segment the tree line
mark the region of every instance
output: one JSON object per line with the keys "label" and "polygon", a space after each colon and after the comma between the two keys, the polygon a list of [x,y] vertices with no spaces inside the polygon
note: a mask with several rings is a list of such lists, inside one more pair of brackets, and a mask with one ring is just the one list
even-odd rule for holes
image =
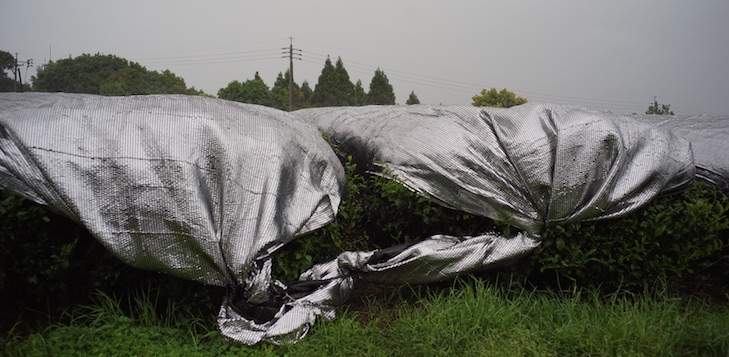
{"label": "tree line", "polygon": [[[27,84],[21,89],[27,91],[83,93],[112,96],[156,94],[172,94],[209,95],[201,91],[187,86],[184,80],[168,70],[160,72],[150,70],[139,64],[114,55],[91,54],[83,54],[77,57],[52,61],[36,70],[36,75],[32,77],[32,87]],[[337,60],[335,65],[327,58],[318,81],[313,89],[306,80],[301,85],[293,83],[294,109],[329,106],[384,105],[395,105],[395,96],[393,88],[384,72],[378,68],[375,72],[369,87],[369,91],[365,91],[360,80],[352,84],[341,59]],[[289,94],[289,70],[284,73],[279,73],[273,85],[270,89],[256,71],[254,78],[243,81],[233,80],[225,87],[220,89],[217,94],[219,98],[229,100],[268,106],[284,110],[288,110]],[[0,68],[2,72],[0,79],[0,91],[13,91],[18,90],[15,79],[9,77],[7,72],[15,68],[15,58],[7,51],[0,51]],[[420,104],[413,91],[408,99],[407,104]]]}
{"label": "tree line", "polygon": [[[396,99],[393,88],[384,72],[380,68],[376,69],[369,85],[369,90],[365,91],[361,81],[352,83],[342,61],[339,57],[334,65],[328,56],[318,80],[313,89],[306,80],[300,84],[293,82],[293,100],[295,109],[314,107],[377,105],[396,105]],[[219,90],[217,96],[222,99],[264,105],[284,110],[289,107],[290,71],[280,72],[270,90],[257,71],[254,77],[243,82],[236,80],[230,82],[226,87]],[[405,104],[420,104],[413,90]]]}
{"label": "tree line", "polygon": [[[61,59],[40,67],[32,78],[32,87],[26,84],[22,89],[44,92],[61,92],[94,94],[111,96],[159,94],[209,95],[202,91],[187,86],[184,80],[168,70],[160,72],[148,70],[140,64],[113,55],[83,54],[74,58]],[[294,109],[315,107],[376,105],[395,105],[396,101],[393,87],[384,71],[379,68],[375,70],[367,91],[360,80],[352,82],[341,58],[334,63],[328,57],[313,89],[306,80],[301,84],[293,83]],[[256,71],[252,79],[231,81],[226,87],[219,89],[217,96],[222,99],[267,106],[284,110],[289,108],[290,70],[280,72],[270,89]],[[485,90],[472,98],[472,105],[479,106],[509,107],[527,102],[506,89],[499,91]],[[0,81],[0,92],[17,90],[13,79],[8,77],[6,72],[14,67],[16,61],[10,53],[0,50],[0,65],[4,73]],[[409,105],[420,104],[419,98],[412,90],[405,104]]]}
{"label": "tree line", "polygon": [[168,70],[160,72],[148,70],[139,64],[113,55],[95,55],[83,54],[77,57],[51,61],[37,70],[36,75],[32,77],[32,90],[44,92],[59,92],[82,93],[112,96],[155,94],[182,94],[199,95],[203,92],[186,86],[185,81]]}
{"label": "tree line", "polygon": [[[166,94],[209,95],[201,91],[187,86],[184,80],[168,70],[160,72],[150,71],[138,63],[112,55],[95,54],[97,55],[83,54],[77,57],[50,61],[47,65],[40,67],[32,78],[32,87],[26,84],[23,90],[29,91],[82,93],[113,96],[126,95]],[[294,109],[314,107],[376,105],[395,105],[396,101],[393,87],[384,71],[378,68],[374,73],[366,91],[360,79],[353,84],[341,58],[333,64],[328,56],[318,80],[313,89],[306,80],[301,84],[293,83]],[[271,88],[267,85],[257,71],[252,79],[231,81],[226,87],[219,89],[217,96],[222,99],[263,105],[284,110],[288,110],[290,71],[280,72]],[[0,66],[3,75],[0,79],[0,91],[13,91],[18,89],[14,80],[5,72],[14,68],[15,60],[11,54],[0,50]],[[421,104],[417,96],[412,90],[405,104]],[[473,105],[487,105],[489,100],[477,100],[475,96]],[[503,100],[493,105],[503,106],[507,101]],[[505,93],[505,89],[500,94]]]}
{"label": "tree line", "polygon": [[[26,84],[20,85],[6,73],[15,69],[15,58],[8,52],[0,50],[0,91],[31,91],[83,93],[105,95],[183,94],[194,95],[209,95],[186,84],[184,80],[167,69],[161,72],[151,71],[139,64],[114,55],[84,54],[77,57],[51,61],[47,65],[40,67],[32,78],[32,86]],[[333,64],[328,56],[323,68],[313,89],[306,80],[300,84],[293,82],[293,93],[294,109],[314,107],[375,105],[395,105],[396,99],[393,88],[383,70],[376,69],[366,91],[360,79],[352,83],[341,57]],[[289,109],[289,87],[290,73],[288,69],[284,72],[280,72],[270,89],[256,71],[253,78],[243,81],[233,80],[225,87],[218,90],[217,96],[222,99],[263,105],[284,110]],[[472,97],[471,105],[506,108],[526,103],[527,99],[519,96],[505,88],[500,90],[484,89]],[[648,106],[647,114],[674,115],[668,104],[660,106],[655,102]],[[405,104],[421,104],[417,96],[412,90]]]}
{"label": "tree line", "polygon": [[[26,83],[24,84],[15,78],[16,70],[16,58],[11,53],[4,51],[0,51],[0,92],[25,91],[31,91],[31,86]],[[11,70],[13,74],[13,78],[6,72],[10,72]]]}

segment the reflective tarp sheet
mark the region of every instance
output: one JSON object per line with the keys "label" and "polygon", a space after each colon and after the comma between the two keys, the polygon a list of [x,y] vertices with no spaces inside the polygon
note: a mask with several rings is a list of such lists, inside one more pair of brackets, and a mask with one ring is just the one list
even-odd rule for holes
{"label": "reflective tarp sheet", "polygon": [[8,93],[0,95],[0,186],[53,208],[81,223],[118,257],[131,265],[209,284],[250,288],[257,284],[268,286],[268,277],[262,280],[256,275],[271,252],[295,237],[328,223],[335,215],[343,188],[343,169],[318,130],[279,110],[208,98],[188,96],[103,97],[87,95],[30,93]]}
{"label": "reflective tarp sheet", "polygon": [[340,200],[343,177],[341,165],[315,129],[273,109],[199,97],[177,96],[111,97],[79,95],[26,93],[0,95],[0,185],[53,207],[83,224],[109,249],[128,264],[210,284],[245,286],[252,263],[266,252],[332,220]]}
{"label": "reflective tarp sheet", "polygon": [[[694,168],[689,144],[667,131],[620,116],[572,107],[532,104],[509,109],[411,106],[328,108],[301,110],[291,114],[267,108],[200,97],[178,96],[102,97],[81,94],[0,94],[0,186],[52,207],[83,224],[109,249],[131,265],[210,284],[233,286],[236,293],[226,297],[217,320],[223,335],[245,343],[293,341],[304,336],[317,316],[334,317],[335,307],[347,299],[355,277],[385,283],[423,283],[446,279],[464,272],[495,266],[522,256],[539,244],[538,234],[546,225],[619,216],[643,205],[661,192],[678,189],[692,180]],[[300,282],[285,285],[270,278],[271,258],[276,249],[297,236],[327,223],[335,216],[344,185],[343,167],[312,124],[317,126],[364,164],[376,162],[385,165],[411,188],[453,208],[507,222],[526,231],[507,238],[490,232],[471,237],[433,236],[411,245],[367,252],[343,252],[338,258],[315,266],[301,275]]]}
{"label": "reflective tarp sheet", "polygon": [[697,177],[710,183],[714,184],[725,192],[729,194],[729,116],[704,115],[693,116],[677,115],[641,115],[632,117],[646,124],[659,127],[668,130],[690,142],[692,146],[694,160],[697,171]]}
{"label": "reflective tarp sheet", "polygon": [[621,216],[647,203],[660,193],[681,188],[692,180],[695,171],[689,143],[668,131],[622,116],[571,106],[531,103],[509,109],[441,106],[374,106],[350,108],[320,108],[300,110],[295,113],[329,134],[331,139],[362,163],[380,162],[413,190],[430,196],[449,207],[507,222],[526,231],[537,233],[548,225]]}
{"label": "reflective tarp sheet", "polygon": [[409,246],[394,247],[371,252],[344,252],[337,259],[317,265],[300,276],[301,281],[328,281],[312,295],[325,296],[327,303],[341,302],[354,277],[382,283],[427,283],[451,278],[461,273],[497,266],[518,259],[541,243],[538,234],[545,226],[563,223],[617,217],[637,209],[661,193],[680,189],[692,181],[695,172],[689,143],[667,131],[621,116],[568,106],[530,104],[510,109],[428,106],[389,106],[305,109],[294,112],[306,121],[316,124],[344,153],[353,155],[359,166],[375,163],[388,167],[382,174],[394,175],[412,189],[429,196],[449,207],[507,222],[524,230],[510,237],[488,232],[472,237],[433,236]]}

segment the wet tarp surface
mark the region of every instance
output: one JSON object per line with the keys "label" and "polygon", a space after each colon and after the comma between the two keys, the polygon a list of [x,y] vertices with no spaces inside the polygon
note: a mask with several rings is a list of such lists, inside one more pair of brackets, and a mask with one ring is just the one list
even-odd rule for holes
{"label": "wet tarp surface", "polygon": [[343,170],[316,130],[272,109],[198,97],[173,96],[125,97],[102,97],[83,95],[29,93],[0,95],[0,185],[53,208],[83,224],[109,249],[126,262],[137,267],[165,272],[179,277],[222,286],[233,284],[244,286],[254,260],[297,236],[328,223],[335,215],[342,189]]}
{"label": "wet tarp surface", "polygon": [[641,122],[668,130],[685,139],[691,143],[698,178],[715,185],[729,195],[729,116],[703,115],[688,116],[684,115],[638,115],[633,117]]}
{"label": "wet tarp surface", "polygon": [[450,207],[499,220],[533,233],[539,233],[545,226],[584,220],[617,217],[645,204],[661,192],[676,190],[690,182],[695,170],[689,143],[668,131],[623,116],[589,110],[578,107],[531,103],[509,109],[441,106],[375,106],[348,108],[320,108],[300,110],[295,113],[328,133],[334,142],[363,162],[380,162],[417,192],[425,194]]}
{"label": "wet tarp surface", "polygon": [[13,93],[0,95],[0,187],[47,205],[84,225],[104,246],[130,265],[209,284],[232,287],[249,301],[267,300],[270,281],[270,254],[295,237],[326,224],[335,216],[344,185],[343,169],[318,130],[294,119],[286,113],[268,108],[201,97],[176,96],[105,97],[71,94]]}
{"label": "wet tarp surface", "polygon": [[[458,107],[400,106],[310,109],[287,113],[272,109],[202,97],[174,96],[104,97],[86,95],[29,93],[25,94],[0,94],[0,186],[56,209],[86,226],[105,246],[129,264],[209,284],[232,286],[235,293],[226,297],[217,320],[223,335],[244,343],[293,341],[304,336],[317,316],[334,317],[335,307],[346,300],[355,278],[387,283],[422,283],[450,278],[460,273],[494,266],[523,256],[539,244],[539,232],[548,225],[583,220],[617,217],[643,205],[660,193],[679,189],[693,180],[695,170],[689,143],[672,132],[625,117],[566,106],[531,104],[509,109]],[[409,187],[449,207],[508,222],[524,231],[509,237],[490,232],[468,238],[436,235],[411,245],[367,252],[344,252],[333,261],[320,263],[301,275],[300,282],[283,284],[270,277],[272,253],[297,236],[328,223],[336,214],[345,184],[340,163],[316,127],[362,162],[384,165]]]}

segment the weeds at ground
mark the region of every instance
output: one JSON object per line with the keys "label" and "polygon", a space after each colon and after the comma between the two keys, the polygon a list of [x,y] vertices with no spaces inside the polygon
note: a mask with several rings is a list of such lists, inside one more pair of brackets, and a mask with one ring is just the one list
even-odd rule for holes
{"label": "weeds at ground", "polygon": [[[309,335],[297,343],[279,346],[264,343],[256,346],[242,346],[222,338],[212,321],[202,319],[187,309],[167,302],[162,304],[153,293],[135,295],[125,300],[99,294],[83,314],[70,318],[67,324],[57,325],[23,338],[11,335],[2,338],[0,345],[8,356],[87,355],[114,355],[227,356],[242,355],[265,356],[279,355],[334,356],[393,356],[397,355],[438,356],[468,355],[491,356],[531,355],[536,356],[562,356],[566,355],[725,356],[729,353],[729,306],[692,298],[671,298],[652,295],[606,296],[594,291],[545,291],[509,288],[476,278],[464,278],[439,287],[375,287],[375,298],[367,299],[355,308],[345,307],[334,321],[317,321]],[[124,308],[130,302],[134,308]]]}

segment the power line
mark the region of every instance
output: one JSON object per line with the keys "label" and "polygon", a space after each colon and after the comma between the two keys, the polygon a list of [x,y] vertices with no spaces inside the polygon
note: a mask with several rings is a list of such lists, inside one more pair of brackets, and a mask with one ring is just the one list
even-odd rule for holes
{"label": "power line", "polygon": [[[404,82],[428,86],[430,87],[449,90],[472,95],[477,95],[484,86],[480,84],[458,81],[431,76],[426,76],[414,73],[396,70],[379,66],[371,65],[351,60],[347,60],[347,66],[351,72],[364,74],[368,74],[357,69],[373,70],[379,68],[387,72],[388,78]],[[634,108],[632,107],[644,104],[641,102],[599,99],[584,97],[571,96],[547,94],[536,92],[519,90],[519,93],[526,95],[532,98],[545,98],[539,101],[554,101],[572,103],[579,102],[594,105],[600,105],[624,108]],[[328,57],[319,53],[306,51],[308,55],[310,53],[322,59]]]}
{"label": "power line", "polygon": [[[470,99],[473,95],[477,95],[484,88],[483,83],[468,82],[427,75],[380,66],[373,65],[348,59],[343,59],[349,72],[371,76],[374,70],[378,68],[386,72],[389,78],[393,81],[408,83],[437,89],[466,94],[466,98]],[[598,97],[581,95],[559,94],[553,94],[553,92],[547,92],[521,89],[512,87],[512,89],[534,101],[578,105],[603,108],[617,112],[632,113],[644,111],[648,103],[641,100],[620,99],[624,92],[619,96],[602,96]],[[307,50],[306,55],[303,60],[309,63],[321,64],[328,56],[323,54]],[[683,106],[674,108],[690,114],[709,113],[703,110],[698,110]],[[634,96],[644,98],[643,94]]]}
{"label": "power line", "polygon": [[[302,40],[300,41],[308,42],[341,51],[354,53],[370,57],[385,59],[385,60],[402,63],[407,65],[434,69],[440,72],[448,72],[473,77],[475,73],[458,71],[452,69],[429,65],[421,62],[414,62],[392,57],[382,56],[374,54],[350,49],[343,48],[324,43],[307,40]],[[496,77],[492,75],[487,75],[479,74],[483,77],[497,81],[505,81],[513,83],[519,83],[527,85],[536,85],[544,87],[545,85],[541,83],[518,80],[508,77]],[[649,95],[646,93],[627,93],[622,90],[618,93],[614,93],[612,94],[627,95],[635,97],[643,97]],[[583,88],[560,88],[554,87],[561,90],[568,89],[568,90],[584,92]]]}
{"label": "power line", "polygon": [[[233,45],[142,54],[134,60],[145,65],[157,67],[168,66],[190,66],[229,63],[268,61],[289,57],[290,89],[293,85],[293,59],[314,64],[322,64],[317,59],[324,61],[328,56],[307,49],[306,56],[300,48],[293,49],[293,38],[289,37],[290,46],[283,48],[248,48],[244,50],[211,52],[213,50],[231,49],[280,41],[282,39],[276,39]],[[391,66],[378,66],[367,63],[346,59],[349,72],[370,76],[375,69],[380,68],[394,81],[461,93],[471,96],[476,95],[484,88],[484,84],[435,76],[416,71],[401,70]],[[559,102],[574,104],[593,105],[632,111],[647,104],[641,101],[624,100],[590,96],[585,96],[582,89],[571,89],[572,92],[579,92],[584,95],[553,94],[549,92],[528,90],[510,87],[518,93],[536,101]],[[377,58],[406,65],[410,68],[416,67],[434,69],[443,72],[464,73],[425,64],[349,49],[341,48],[324,43],[297,38],[297,40],[354,54],[359,56]],[[681,106],[677,109],[698,113],[705,112]],[[507,82],[526,82],[505,78],[501,79]],[[479,75],[479,78],[494,78],[496,77]],[[621,91],[620,96],[628,94]],[[534,85],[543,86],[542,84],[530,83]],[[644,97],[645,93],[635,96]],[[17,69],[16,76],[21,77]],[[475,74],[469,73],[472,78]]]}
{"label": "power line", "polygon": [[127,54],[130,56],[145,56],[149,55],[151,56],[173,54],[181,53],[202,52],[208,53],[212,50],[225,49],[245,47],[253,45],[268,43],[279,42],[287,38],[277,38],[268,40],[251,42],[243,43],[239,43],[232,45],[200,48],[177,50],[171,51],[157,52],[150,54],[146,53],[140,54]]}
{"label": "power line", "polygon": [[270,60],[279,58],[279,49],[262,50],[264,51],[234,53],[214,54],[195,56],[189,56],[186,58],[177,58],[138,60],[137,62],[147,65],[199,65],[221,63],[253,61]]}
{"label": "power line", "polygon": [[[510,86],[520,94],[528,95],[530,99],[535,97],[541,101],[552,101],[572,104],[595,105],[617,109],[625,109],[631,111],[637,111],[636,109],[648,105],[648,101],[639,101],[627,99],[605,99],[610,98],[632,97],[637,98],[649,98],[649,93],[629,93],[623,90],[607,95],[604,90],[597,96],[585,96],[586,92],[585,88],[557,88],[557,92],[575,92],[583,95],[560,95],[549,92],[520,89]],[[417,73],[396,70],[392,68],[363,64],[365,69],[372,70],[380,68],[388,73],[388,77],[394,80],[436,88],[472,94],[483,89],[483,83],[476,84],[434,77]],[[313,44],[343,52],[354,53],[363,56],[378,58],[405,64],[411,67],[421,67],[435,69],[441,72],[451,72],[461,74],[465,73],[430,65],[420,62],[407,61],[400,58],[394,58],[340,47],[325,43],[303,39],[298,39],[303,42]],[[527,84],[531,86],[545,87],[544,84],[524,81],[501,77],[502,81]],[[675,109],[691,112],[712,114],[703,110],[682,106]],[[355,61],[347,60],[347,67],[354,67]],[[500,79],[489,75],[485,78]],[[352,73],[363,73],[354,69]],[[317,53],[307,50],[307,54]],[[473,73],[466,73],[473,78]],[[547,84],[546,87],[555,87]]]}
{"label": "power line", "polygon": [[227,57],[244,56],[254,56],[262,54],[271,54],[278,51],[277,49],[263,49],[265,50],[246,51],[226,52],[222,53],[204,54],[197,55],[177,56],[160,56],[146,57],[137,58],[137,60],[144,61],[154,61],[161,60],[159,61],[169,60],[190,59],[194,60],[198,59],[213,58],[223,56]]}

